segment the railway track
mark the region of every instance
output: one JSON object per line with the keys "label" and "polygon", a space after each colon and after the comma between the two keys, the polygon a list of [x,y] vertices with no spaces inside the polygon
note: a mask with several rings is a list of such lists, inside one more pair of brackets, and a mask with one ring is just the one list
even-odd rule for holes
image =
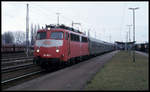
{"label": "railway track", "polygon": [[33,56],[29,56],[31,57],[17,57],[13,58],[1,59],[2,60],[1,64],[1,68],[2,72],[11,71],[15,70],[20,69],[23,67],[25,67],[33,64]]}
{"label": "railway track", "polygon": [[25,68],[36,66],[35,64],[31,63],[27,64],[26,64],[15,66],[3,68],[1,68],[1,72],[4,73],[15,71],[22,69],[27,69]]}
{"label": "railway track", "polygon": [[27,54],[22,52],[20,53],[2,53],[2,57],[7,57],[11,55],[11,56],[20,55],[25,55]]}
{"label": "railway track", "polygon": [[7,61],[3,62],[1,62],[2,67],[12,66],[13,64],[13,66],[16,65],[21,64],[28,63],[33,61],[33,58],[30,58],[26,59],[17,60],[9,61],[5,62]]}
{"label": "railway track", "polygon": [[[50,70],[47,72],[47,71],[43,69],[41,70],[40,66],[38,70],[37,68],[34,72],[33,69],[29,68],[31,69],[28,68],[20,70],[15,71],[17,72],[12,71],[15,73],[10,72],[2,73],[2,82],[1,80],[2,89],[4,90],[10,87],[21,84],[22,83],[29,81],[36,78],[41,77],[45,75],[59,70],[63,68],[67,67],[68,66],[56,68],[54,70],[54,68]],[[25,73],[25,71],[27,72],[29,73]],[[23,73],[24,74],[22,74],[19,73]],[[20,75],[19,75],[17,74],[21,74]],[[37,67],[36,65],[35,67]],[[31,71],[32,69],[32,73]]]}
{"label": "railway track", "polygon": [[[26,53],[4,53],[6,54],[2,53],[2,59],[15,58],[22,57],[26,57],[27,56]],[[33,53],[32,53],[28,56],[33,56]]]}
{"label": "railway track", "polygon": [[30,57],[21,57],[9,58],[2,58],[1,61],[3,62],[7,61],[16,60],[24,59],[33,58],[33,56],[28,56]]}
{"label": "railway track", "polygon": [[[62,69],[73,65],[73,64],[68,65],[67,63],[67,65],[55,68],[53,68],[47,72],[48,71],[42,70],[41,71],[41,67],[37,66],[33,64],[34,65],[21,67],[15,70],[9,69],[2,70],[2,82],[1,80],[2,89],[6,89],[13,86],[18,85],[22,83],[33,79],[38,77],[45,76],[43,75],[48,74]],[[37,68],[35,69],[33,71],[33,68]]]}
{"label": "railway track", "polygon": [[42,69],[38,66],[33,64],[25,64],[27,65],[22,65],[21,67],[21,65],[17,67],[13,67],[4,69],[2,69],[1,76],[2,74],[2,78],[0,79],[4,80],[9,79],[13,77],[21,75],[35,71],[40,70]]}
{"label": "railway track", "polygon": [[40,71],[33,72],[31,73],[25,74],[21,76],[16,77],[2,81],[1,84],[7,83],[15,80],[23,78],[29,76],[37,74],[42,72],[42,70]]}
{"label": "railway track", "polygon": [[[4,69],[2,69],[1,76],[1,86],[2,84],[3,88],[7,88],[12,86],[13,85],[17,83],[23,83],[21,82],[24,81],[25,78],[30,78],[28,77],[36,76],[38,74],[42,73],[43,69],[41,72],[41,68],[38,66],[34,64],[25,64],[27,65],[22,65],[21,67],[21,65],[17,67],[8,68]],[[22,81],[21,81],[19,80],[23,80]]]}
{"label": "railway track", "polygon": [[8,55],[1,54],[3,55],[1,61],[1,84],[6,84],[12,81],[19,80],[17,79],[23,78],[28,76],[32,76],[30,75],[38,73],[37,71],[40,71],[41,69],[40,67],[34,64],[33,64],[32,60],[33,62],[33,56],[26,57],[24,53],[15,53],[13,54],[6,54]]}

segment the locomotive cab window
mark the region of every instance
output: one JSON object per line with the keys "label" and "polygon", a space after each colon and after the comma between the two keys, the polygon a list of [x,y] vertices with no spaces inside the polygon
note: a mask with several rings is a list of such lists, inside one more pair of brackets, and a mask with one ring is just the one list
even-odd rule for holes
{"label": "locomotive cab window", "polygon": [[51,34],[50,38],[53,39],[63,39],[63,32],[51,32]]}
{"label": "locomotive cab window", "polygon": [[46,32],[38,32],[37,35],[37,40],[46,39]]}

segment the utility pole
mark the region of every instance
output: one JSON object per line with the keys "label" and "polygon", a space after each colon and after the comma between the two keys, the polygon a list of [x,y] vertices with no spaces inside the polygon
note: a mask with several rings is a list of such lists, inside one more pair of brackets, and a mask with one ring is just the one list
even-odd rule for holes
{"label": "utility pole", "polygon": [[95,32],[95,39],[96,37],[96,30]]}
{"label": "utility pole", "polygon": [[133,54],[133,62],[135,62],[135,44],[134,46],[135,42],[135,10],[140,9],[137,7],[135,8],[130,8],[128,9],[133,10],[133,51],[134,49]]}
{"label": "utility pole", "polygon": [[128,48],[128,33],[127,31],[126,38],[126,51]]}
{"label": "utility pole", "polygon": [[72,29],[73,27],[73,20],[72,22]]}
{"label": "utility pole", "polygon": [[126,51],[126,42],[127,44],[126,38],[126,34],[125,36],[125,46],[124,50]]}
{"label": "utility pole", "polygon": [[130,29],[132,25],[127,25],[129,28],[129,42],[131,42],[130,35]]}
{"label": "utility pole", "polygon": [[111,33],[109,36],[109,40],[111,43]]}
{"label": "utility pole", "polygon": [[61,13],[56,13],[57,15],[57,25],[59,25],[59,14]]}
{"label": "utility pole", "polygon": [[128,33],[127,31],[126,38],[126,42],[128,42]]}
{"label": "utility pole", "polygon": [[33,24],[31,24],[31,46],[33,46],[33,33],[34,35],[33,30]]}
{"label": "utility pole", "polygon": [[88,31],[88,37],[90,37],[90,28]]}
{"label": "utility pole", "polygon": [[27,4],[27,9],[26,22],[26,53],[28,57],[29,51],[29,36],[28,38],[29,34],[29,4]]}

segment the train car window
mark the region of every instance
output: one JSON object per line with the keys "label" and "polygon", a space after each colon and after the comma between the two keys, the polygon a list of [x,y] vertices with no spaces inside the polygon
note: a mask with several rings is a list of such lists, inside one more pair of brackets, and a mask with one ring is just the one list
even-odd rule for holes
{"label": "train car window", "polygon": [[78,41],[79,43],[80,40],[79,35],[71,34],[71,41]]}
{"label": "train car window", "polygon": [[78,41],[80,41],[79,35],[76,35],[76,41],[80,42]]}
{"label": "train car window", "polygon": [[51,32],[51,34],[50,38],[53,39],[63,39],[63,32]]}
{"label": "train car window", "polygon": [[38,32],[37,35],[37,40],[46,39],[46,32]]}
{"label": "train car window", "polygon": [[71,34],[71,41],[74,41],[74,36],[75,35]]}
{"label": "train car window", "polygon": [[86,37],[82,37],[82,42],[87,42],[88,41]]}

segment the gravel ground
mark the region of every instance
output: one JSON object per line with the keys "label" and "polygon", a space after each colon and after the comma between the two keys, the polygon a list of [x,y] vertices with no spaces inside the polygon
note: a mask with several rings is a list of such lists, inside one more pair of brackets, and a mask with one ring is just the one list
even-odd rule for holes
{"label": "gravel ground", "polygon": [[85,85],[87,84],[96,73],[97,72],[98,72],[100,68],[102,68],[103,65],[112,58],[113,55],[119,51],[114,51],[109,53],[108,53],[88,60],[66,68],[47,75],[43,76],[39,78],[34,79],[28,82],[26,82],[22,84],[6,89],[7,90],[84,90]]}

